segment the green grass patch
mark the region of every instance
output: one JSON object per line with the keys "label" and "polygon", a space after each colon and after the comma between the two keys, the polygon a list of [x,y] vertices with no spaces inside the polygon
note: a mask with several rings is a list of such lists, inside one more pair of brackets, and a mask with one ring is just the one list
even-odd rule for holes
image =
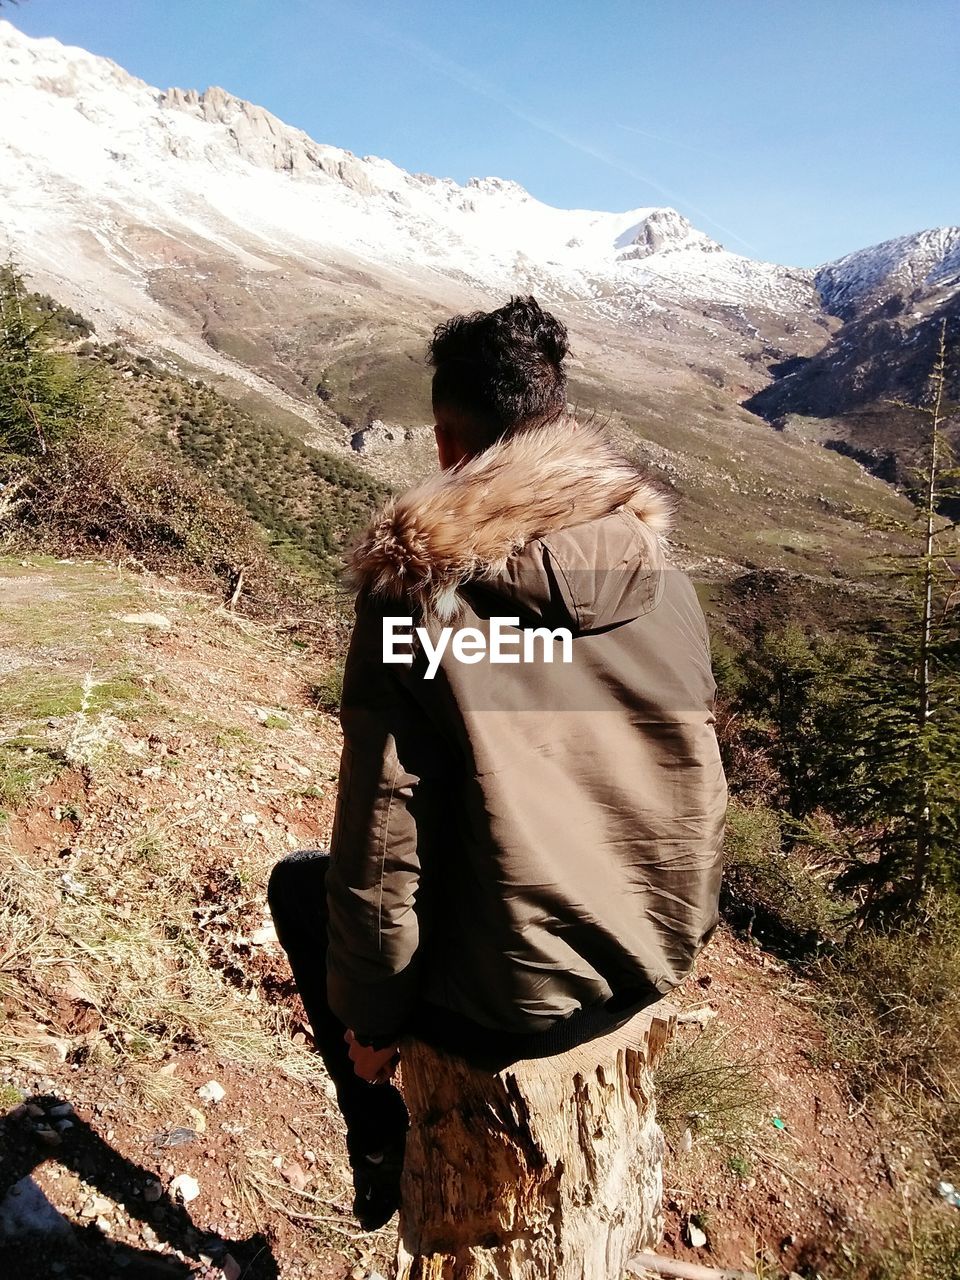
{"label": "green grass patch", "polygon": [[8,816],[28,801],[31,796],[54,780],[63,767],[63,763],[45,749],[23,740],[10,740],[0,744],[0,809]]}
{"label": "green grass patch", "polygon": [[733,801],[728,809],[725,845],[725,871],[720,903],[725,917],[735,927],[764,942],[768,947],[796,959],[815,954],[822,945],[837,937],[850,913],[850,905],[831,891],[831,878],[799,844],[785,850],[780,814],[763,804],[747,805]]}
{"label": "green grass patch", "polygon": [[82,683],[74,676],[62,676],[45,673],[26,675],[18,674],[0,684],[0,717],[13,720],[26,721],[56,719],[75,714],[80,711],[83,701]]}
{"label": "green grass patch", "polygon": [[114,714],[122,718],[131,714],[151,697],[136,676],[127,673],[96,680],[85,695],[83,676],[40,673],[27,676],[16,675],[0,686],[0,717],[25,722],[59,719],[84,712],[89,715]]}
{"label": "green grass patch", "polygon": [[0,1111],[7,1111],[19,1105],[22,1100],[20,1092],[15,1086],[7,1082],[0,1082]]}
{"label": "green grass patch", "polygon": [[292,727],[290,721],[283,716],[270,713],[262,721],[263,726],[269,729],[288,730]]}
{"label": "green grass patch", "polygon": [[121,718],[128,718],[140,711],[144,703],[151,701],[151,695],[142,683],[134,675],[120,675],[97,683],[90,696],[87,709],[90,714],[113,714]]}
{"label": "green grass patch", "polygon": [[338,657],[328,663],[321,676],[310,685],[308,695],[310,702],[319,710],[332,713],[338,711],[341,704],[345,666],[345,657]]}

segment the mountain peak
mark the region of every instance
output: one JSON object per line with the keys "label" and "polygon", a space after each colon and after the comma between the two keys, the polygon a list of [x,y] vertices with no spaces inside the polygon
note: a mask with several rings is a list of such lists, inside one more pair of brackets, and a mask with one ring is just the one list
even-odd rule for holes
{"label": "mountain peak", "polygon": [[108,58],[93,54],[77,46],[65,45],[54,37],[31,38],[5,19],[0,18],[0,80],[24,83],[42,83],[48,92],[66,96],[93,87],[115,85],[137,90],[147,87],[144,82],[135,77]]}
{"label": "mountain peak", "polygon": [[850,319],[864,310],[878,305],[896,295],[918,295],[945,286],[960,285],[960,226],[944,226],[894,238],[873,246],[853,252],[820,268],[815,277],[816,286],[827,310],[845,319]]}
{"label": "mountain peak", "polygon": [[504,195],[527,201],[532,198],[530,194],[522,185],[515,181],[494,176],[483,177],[471,177],[466,184],[467,189],[493,195]]}
{"label": "mountain peak", "polygon": [[722,246],[695,228],[688,219],[672,207],[653,209],[639,222],[630,227],[619,236],[615,243],[620,261],[644,259],[656,253],[692,248],[705,252],[722,252]]}
{"label": "mountain peak", "polygon": [[227,254],[245,266],[285,257],[319,269],[343,261],[503,291],[534,288],[548,298],[574,300],[612,317],[654,312],[666,306],[712,304],[812,311],[817,306],[809,281],[780,267],[728,253],[674,209],[645,207],[622,213],[556,208],[543,203],[513,180],[490,176],[459,185],[451,179],[410,174],[384,158],[362,157],[314,138],[221,87],[155,89],[103,58],[47,40],[31,40],[5,22],[0,27],[0,111],[5,121],[0,153],[0,192],[14,211],[7,222],[11,248],[27,264],[61,236],[73,245],[77,261],[58,268],[94,278],[106,269],[118,297],[145,286],[153,266],[144,257],[144,244],[163,262]]}
{"label": "mountain peak", "polygon": [[355,157],[349,152],[316,143],[303,131],[285,123],[266,109],[243,99],[218,86],[211,86],[202,92],[192,89],[171,88],[159,96],[159,104],[162,109],[183,112],[208,125],[223,126],[235,152],[242,159],[255,166],[301,175],[319,172],[338,179],[362,194],[372,194],[373,186]]}

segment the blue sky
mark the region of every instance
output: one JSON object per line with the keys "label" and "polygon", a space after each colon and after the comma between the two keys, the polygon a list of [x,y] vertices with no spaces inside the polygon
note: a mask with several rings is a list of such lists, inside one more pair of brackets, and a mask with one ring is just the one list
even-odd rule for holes
{"label": "blue sky", "polygon": [[960,220],[960,0],[29,0],[3,13],[31,35],[50,35],[107,56],[159,87],[218,85],[264,106],[323,142],[389,158],[407,169],[456,178],[496,175],[517,180],[539,198],[560,206],[617,210],[670,203],[730,248],[784,263],[812,265],[895,235]]}

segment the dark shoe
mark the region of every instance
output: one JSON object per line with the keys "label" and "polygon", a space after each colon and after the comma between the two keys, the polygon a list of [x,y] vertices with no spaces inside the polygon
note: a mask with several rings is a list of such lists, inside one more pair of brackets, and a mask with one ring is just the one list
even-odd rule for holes
{"label": "dark shoe", "polygon": [[391,1143],[381,1151],[351,1156],[355,1194],[353,1211],[363,1231],[374,1231],[385,1225],[400,1206],[400,1182],[403,1164],[405,1135],[397,1142]]}

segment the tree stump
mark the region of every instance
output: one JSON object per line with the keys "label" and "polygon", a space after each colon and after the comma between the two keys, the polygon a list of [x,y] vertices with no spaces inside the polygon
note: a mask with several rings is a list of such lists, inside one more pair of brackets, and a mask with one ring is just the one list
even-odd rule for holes
{"label": "tree stump", "polygon": [[650,1069],[673,1031],[675,1011],[661,1004],[641,1013],[612,1034],[552,1058],[518,1062],[497,1074],[485,1073],[418,1042],[403,1046],[402,1085],[411,1118],[403,1178],[396,1280],[623,1280],[630,1257],[658,1242],[662,1231],[662,1135],[657,1125]]}

